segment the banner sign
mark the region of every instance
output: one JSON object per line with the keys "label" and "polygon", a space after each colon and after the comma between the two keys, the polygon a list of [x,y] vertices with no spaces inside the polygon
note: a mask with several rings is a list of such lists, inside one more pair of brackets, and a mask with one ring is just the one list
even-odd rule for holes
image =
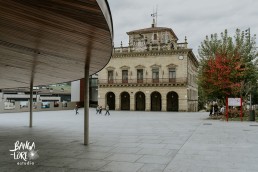
{"label": "banner sign", "polygon": [[228,106],[241,106],[241,98],[228,98]]}

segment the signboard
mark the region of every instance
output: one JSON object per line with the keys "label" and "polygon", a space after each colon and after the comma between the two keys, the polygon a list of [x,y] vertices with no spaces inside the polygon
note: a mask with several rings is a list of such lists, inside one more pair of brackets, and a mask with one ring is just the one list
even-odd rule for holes
{"label": "signboard", "polygon": [[229,106],[240,106],[240,115],[241,121],[243,121],[242,114],[243,114],[242,109],[242,98],[226,98],[226,118],[228,122],[228,114]]}
{"label": "signboard", "polygon": [[228,98],[228,106],[241,106],[241,98]]}

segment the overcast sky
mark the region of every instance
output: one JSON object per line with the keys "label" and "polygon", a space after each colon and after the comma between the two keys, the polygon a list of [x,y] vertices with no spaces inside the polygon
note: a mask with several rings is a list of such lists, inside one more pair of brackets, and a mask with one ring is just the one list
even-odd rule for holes
{"label": "overcast sky", "polygon": [[157,8],[158,13],[157,26],[172,28],[179,40],[178,42],[184,42],[184,37],[187,36],[189,48],[193,48],[193,52],[197,55],[199,45],[205,38],[205,36],[214,33],[220,33],[227,29],[231,37],[233,36],[237,28],[244,30],[251,28],[251,35],[258,34],[258,0],[108,0],[111,10],[113,20],[114,32],[114,42],[116,47],[120,46],[120,42],[123,41],[123,46],[128,46],[128,36],[126,32],[138,29],[151,27],[152,21],[151,13]]}

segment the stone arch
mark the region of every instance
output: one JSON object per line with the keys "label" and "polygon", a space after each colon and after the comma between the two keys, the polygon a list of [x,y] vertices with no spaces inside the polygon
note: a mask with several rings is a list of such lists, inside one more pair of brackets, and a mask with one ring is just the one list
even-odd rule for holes
{"label": "stone arch", "polygon": [[145,111],[146,97],[144,93],[140,91],[136,93],[135,96],[135,110],[138,111]]}
{"label": "stone arch", "polygon": [[130,110],[130,94],[129,93],[124,91],[124,93],[123,91],[120,95],[121,106],[121,110]]}
{"label": "stone arch", "polygon": [[177,93],[173,91],[169,92],[167,94],[167,111],[178,111],[179,107],[179,103],[178,98],[179,97]]}
{"label": "stone arch", "polygon": [[161,107],[162,103],[161,94],[159,92],[155,91],[151,93],[151,111],[161,111]]}
{"label": "stone arch", "polygon": [[115,94],[112,92],[108,92],[106,95],[106,105],[108,105],[110,110],[115,110]]}

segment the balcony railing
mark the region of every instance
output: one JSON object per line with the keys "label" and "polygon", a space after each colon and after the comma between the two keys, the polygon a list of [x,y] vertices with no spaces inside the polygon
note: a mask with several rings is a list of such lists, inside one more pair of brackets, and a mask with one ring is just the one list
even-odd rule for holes
{"label": "balcony railing", "polygon": [[159,83],[163,84],[163,83],[180,84],[186,84],[187,80],[187,78],[185,77],[183,78],[154,78],[156,79],[151,78],[135,79],[121,80],[123,79],[114,79],[110,80],[106,79],[99,79],[98,82],[100,84],[111,84],[109,85],[116,84],[150,84],[155,83],[155,84]]}
{"label": "balcony railing", "polygon": [[164,49],[164,47],[161,46],[163,45],[153,44],[156,42],[152,42],[154,43],[145,47],[147,48],[140,50],[136,50],[133,46],[129,47],[128,46],[124,47],[114,47],[114,53],[122,53],[135,52],[139,52],[139,51],[141,52],[155,50],[155,51],[160,50],[160,51],[171,50],[176,50],[187,49],[187,43],[185,42],[181,43],[177,43],[176,47],[175,47],[168,49],[168,45],[166,45]]}

